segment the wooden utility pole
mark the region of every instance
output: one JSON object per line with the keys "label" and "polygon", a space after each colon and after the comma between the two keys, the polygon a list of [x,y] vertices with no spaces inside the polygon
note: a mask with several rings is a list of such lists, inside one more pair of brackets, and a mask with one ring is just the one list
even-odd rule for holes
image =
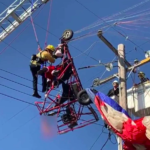
{"label": "wooden utility pole", "polygon": [[119,44],[118,47],[118,66],[119,82],[119,104],[123,109],[127,110],[127,96],[126,81],[126,69],[124,59],[125,61],[125,48],[123,44]]}
{"label": "wooden utility pole", "polygon": [[[119,104],[123,109],[127,110],[127,96],[126,81],[126,73],[125,60],[124,62],[125,58],[125,48],[123,44],[119,44],[118,47],[118,67],[119,83]],[[117,137],[118,143],[118,150],[122,150],[122,139],[119,137]]]}

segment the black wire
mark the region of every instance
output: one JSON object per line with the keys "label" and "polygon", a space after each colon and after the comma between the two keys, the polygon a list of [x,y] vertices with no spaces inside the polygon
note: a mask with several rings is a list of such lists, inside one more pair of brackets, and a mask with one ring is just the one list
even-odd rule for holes
{"label": "black wire", "polygon": [[[2,86],[6,88],[10,89],[23,94],[33,97],[33,96],[27,93],[21,91],[7,86],[0,83],[0,86]],[[40,99],[43,100],[45,99]]]}
{"label": "black wire", "polygon": [[[10,74],[23,79],[28,81],[32,82],[32,80],[26,78],[18,75],[10,72],[3,69],[0,69],[2,71]],[[41,84],[37,83],[40,85],[43,85]]]}
{"label": "black wire", "polygon": [[107,143],[110,139],[111,133],[110,135],[110,131],[107,139],[100,150],[101,150],[105,147]]}
{"label": "black wire", "polygon": [[30,106],[30,104],[28,105],[24,108],[19,111],[11,117],[1,124],[2,125],[3,125],[15,117],[19,114]]}
{"label": "black wire", "polygon": [[[28,86],[18,82],[12,80],[4,77],[0,76],[0,78],[10,81],[19,85],[32,89],[32,88]],[[40,90],[39,92],[41,92]]]}
{"label": "black wire", "polygon": [[[100,19],[105,23],[108,25],[111,25],[108,23],[103,19],[93,12],[88,8],[80,2],[78,0],[74,0],[78,3],[91,13],[96,17],[99,19]],[[119,32],[116,28],[112,26],[113,29],[119,34],[124,37],[126,37],[126,36]],[[135,43],[129,39],[128,39],[131,43],[143,50],[142,48]],[[150,40],[149,39],[149,41],[150,41]],[[147,42],[146,41],[146,43],[147,43]]]}
{"label": "black wire", "polygon": [[[101,124],[97,123],[93,123],[93,124],[101,126],[104,126]],[[78,120],[85,121],[87,120],[81,119]],[[99,119],[100,119],[100,118],[99,117]]]}
{"label": "black wire", "polygon": [[103,126],[103,127],[100,134],[99,135],[92,145],[89,150],[91,150],[100,137],[104,132],[103,131],[104,127],[105,129],[104,125],[100,125],[102,126]]}
{"label": "black wire", "polygon": [[110,142],[113,144],[117,144],[117,140],[115,135],[114,135],[112,132],[111,137],[113,136],[115,138],[115,142],[112,141],[112,138],[110,138]]}
{"label": "black wire", "polygon": [[21,125],[17,128],[11,132],[7,134],[7,135],[0,139],[0,141],[1,141],[10,135],[14,132],[16,131],[31,121],[39,115],[34,115],[32,118],[23,124]]}
{"label": "black wire", "polygon": [[[55,37],[59,39],[59,37],[53,33],[49,31],[40,25],[35,22],[34,23],[34,24],[43,30],[47,32]],[[78,48],[70,44],[70,46],[81,52],[83,51]],[[15,48],[11,46],[10,46],[11,45],[5,42],[5,44],[6,44],[14,49],[15,50],[19,52],[20,53],[22,52],[19,51]],[[96,61],[97,62],[99,60],[94,59],[96,58],[91,57],[84,53],[83,54],[88,56],[90,58]],[[29,58],[26,56],[25,56],[25,57]],[[22,54],[24,55],[23,52]],[[30,21],[29,19],[28,21]],[[4,42],[4,41],[3,40],[3,42]]]}
{"label": "black wire", "polygon": [[[16,91],[20,93],[22,93],[29,96],[33,96],[29,94],[15,89],[13,88],[11,88],[7,86],[0,83],[0,86],[2,86],[12,90]],[[102,125],[97,123],[93,123],[97,125],[104,126]],[[86,121],[82,119],[81,119],[79,120]],[[93,109],[96,111],[99,111],[97,110]],[[43,98],[42,100],[44,100]],[[100,119],[100,118],[99,117],[99,119]]]}
{"label": "black wire", "polygon": [[98,140],[102,134],[104,132],[101,132],[92,145],[89,150],[92,150],[93,147]]}
{"label": "black wire", "polygon": [[[57,38],[60,38],[58,36],[51,32],[46,29],[38,24],[34,22],[35,26],[36,25],[45,31],[54,36]],[[94,58],[89,56],[88,54],[84,53],[83,52],[83,51],[76,47],[71,44],[69,45],[74,48],[80,52],[81,52],[85,55],[94,60],[97,62],[98,62],[98,60]]]}
{"label": "black wire", "polygon": [[7,7],[7,5],[0,1],[1,4]]}
{"label": "black wire", "polygon": [[109,139],[108,137],[106,141],[100,150],[102,150],[106,145],[109,140]]}
{"label": "black wire", "polygon": [[[32,80],[26,78],[18,75],[10,72],[3,69],[0,69],[0,71],[2,71],[10,74],[23,79],[28,81],[32,82]],[[58,91],[59,93],[59,90],[55,89],[54,90],[54,91]],[[37,85],[43,85],[41,84],[37,83],[39,84]],[[51,94],[51,96],[52,96],[52,95]]]}
{"label": "black wire", "polygon": [[93,12],[80,2],[78,0],[74,0],[78,3],[91,13],[98,18],[101,19],[98,15]]}
{"label": "black wire", "polygon": [[6,94],[0,92],[0,95],[2,95],[16,100],[21,102],[29,104],[33,106],[37,106],[33,103],[29,102],[16,98]]}
{"label": "black wire", "polygon": [[[17,90],[13,88],[11,88],[7,86],[0,83],[0,86],[2,86],[9,89],[13,90],[26,95],[33,97],[33,96],[27,93],[23,92],[19,90]],[[104,126],[103,125],[96,123],[93,124]],[[96,111],[99,111],[95,109],[93,109]],[[40,99],[43,100],[45,99]],[[84,119],[83,121],[85,121]]]}
{"label": "black wire", "polygon": [[[32,87],[26,85],[12,80],[4,77],[6,77],[0,76],[0,78],[10,81],[11,82],[18,84],[18,85],[24,86],[24,87],[30,88],[30,89],[33,89]],[[17,90],[16,91],[20,92],[27,95],[29,95],[30,94],[24,93],[24,92]],[[52,96],[52,97],[56,97],[56,95],[49,94],[50,96]],[[60,92],[59,90],[53,89],[54,91]],[[38,90],[38,92],[44,93],[43,92]],[[17,76],[20,77],[20,76],[16,75]],[[12,90],[15,90],[15,89],[12,89]],[[63,97],[64,99],[65,97]],[[28,80],[28,79],[25,79]],[[71,98],[71,97],[68,97]],[[10,73],[10,72],[9,72]],[[15,74],[14,75],[15,75]],[[23,78],[23,77],[22,77]]]}
{"label": "black wire", "polygon": [[2,42],[4,43],[9,47],[10,47],[19,53],[24,56],[28,59],[29,59],[31,58],[27,56],[15,48],[16,47],[11,46],[11,44],[9,44],[3,40]]}
{"label": "black wire", "polygon": [[[25,85],[18,82],[12,80],[1,76],[1,75],[0,78],[4,79],[9,81],[25,87],[30,88],[30,89],[34,89],[32,87],[29,87],[30,86]],[[56,97],[55,95],[49,94],[50,96]],[[27,95],[28,94],[20,91],[21,93],[23,93]],[[43,92],[38,90],[39,92]],[[29,95],[29,94],[28,95]]]}

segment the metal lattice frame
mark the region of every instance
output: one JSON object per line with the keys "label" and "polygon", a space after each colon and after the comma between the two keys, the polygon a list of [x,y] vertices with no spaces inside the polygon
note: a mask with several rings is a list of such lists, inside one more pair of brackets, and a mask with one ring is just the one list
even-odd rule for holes
{"label": "metal lattice frame", "polygon": [[[37,107],[39,111],[40,115],[49,115],[46,113],[56,111],[57,113],[57,125],[58,133],[60,134],[67,133],[67,132],[87,126],[96,122],[99,120],[97,113],[94,110],[91,105],[85,106],[81,105],[78,101],[77,99],[70,101],[68,101],[64,103],[59,106],[55,106],[56,102],[56,99],[57,95],[55,98],[51,98],[51,96],[50,94],[53,89],[53,85],[47,93],[44,102],[35,102],[35,104]],[[77,72],[72,58],[68,48],[67,44],[64,44],[64,52],[68,59],[70,60],[73,73],[72,77],[69,78],[68,84],[72,85],[72,84],[76,83],[78,91],[82,90],[83,89],[82,86],[80,79]],[[74,108],[75,112],[74,115],[78,124],[74,127],[72,128],[68,127],[70,126],[72,122],[64,123],[63,124],[62,118],[61,118],[64,113],[64,108],[67,108],[65,107],[70,107]],[[60,74],[62,74],[66,71],[64,71]],[[76,104],[76,108],[75,106]]]}
{"label": "metal lattice frame", "polygon": [[32,4],[30,0],[16,0],[4,11],[0,14],[0,43],[3,40],[13,31],[23,22],[34,12],[42,5],[48,2],[48,0],[37,0]]}

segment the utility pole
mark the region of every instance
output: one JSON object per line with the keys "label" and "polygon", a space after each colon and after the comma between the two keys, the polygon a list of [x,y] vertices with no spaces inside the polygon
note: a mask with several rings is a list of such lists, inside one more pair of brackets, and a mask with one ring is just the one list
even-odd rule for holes
{"label": "utility pole", "polygon": [[[118,67],[119,83],[119,104],[123,109],[127,110],[127,96],[126,81],[126,73],[125,60],[124,62],[125,58],[125,46],[123,44],[119,44],[118,47]],[[122,146],[122,139],[119,137],[117,137],[118,145],[118,150],[122,150],[123,149]]]}
{"label": "utility pole", "polygon": [[[104,83],[108,82],[108,80],[112,79],[110,78],[114,78],[117,75],[118,75],[119,79],[119,104],[123,109],[127,110],[127,97],[126,80],[126,66],[129,67],[131,67],[131,65],[125,58],[125,46],[123,44],[119,44],[118,47],[118,52],[115,48],[102,34],[102,31],[101,30],[97,32],[99,33],[97,34],[100,39],[108,46],[113,53],[115,53],[116,56],[118,56],[118,74],[117,74],[114,75],[109,78],[108,78],[104,81],[102,82]],[[123,150],[122,145],[122,139],[119,137],[117,137],[118,145],[118,150]]]}
{"label": "utility pole", "polygon": [[127,96],[126,81],[126,69],[124,59],[125,61],[125,46],[123,44],[119,44],[118,47],[118,66],[119,82],[119,104],[123,109],[127,110]]}

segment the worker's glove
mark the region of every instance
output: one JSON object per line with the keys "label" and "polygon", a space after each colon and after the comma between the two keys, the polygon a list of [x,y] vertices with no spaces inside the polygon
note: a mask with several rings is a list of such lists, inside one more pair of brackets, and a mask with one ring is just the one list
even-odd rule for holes
{"label": "worker's glove", "polygon": [[59,58],[54,54],[51,56],[56,59]]}
{"label": "worker's glove", "polygon": [[58,48],[61,48],[63,45],[64,44],[58,44]]}
{"label": "worker's glove", "polygon": [[58,55],[58,56],[55,54],[53,54],[53,58],[57,59],[58,58],[63,58],[63,55],[61,56]]}

